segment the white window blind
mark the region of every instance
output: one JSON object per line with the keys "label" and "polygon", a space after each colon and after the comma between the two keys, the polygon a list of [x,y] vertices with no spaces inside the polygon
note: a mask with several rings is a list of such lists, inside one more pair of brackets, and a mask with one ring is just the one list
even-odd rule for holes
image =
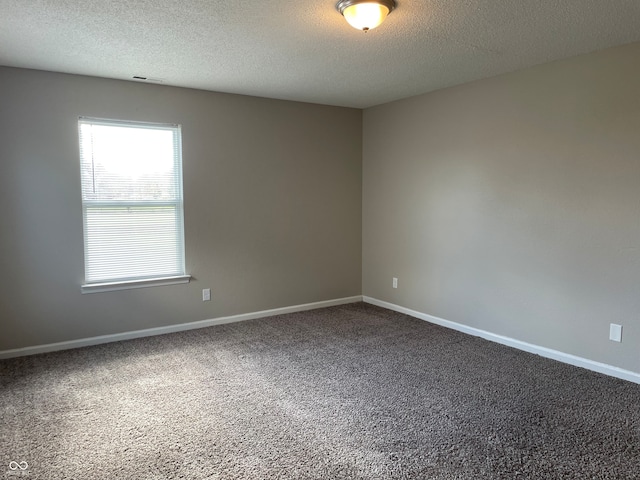
{"label": "white window blind", "polygon": [[139,281],[185,276],[181,144],[181,131],[179,125],[150,124],[86,118],[79,118],[79,129],[84,230],[85,285]]}

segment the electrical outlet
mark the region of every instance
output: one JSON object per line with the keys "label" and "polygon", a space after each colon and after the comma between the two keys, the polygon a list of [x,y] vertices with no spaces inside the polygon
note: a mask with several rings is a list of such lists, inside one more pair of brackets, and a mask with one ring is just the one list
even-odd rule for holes
{"label": "electrical outlet", "polygon": [[613,324],[614,323],[610,324],[610,334],[609,338],[611,341],[620,342],[622,341],[622,327],[621,325]]}
{"label": "electrical outlet", "polygon": [[392,285],[394,289],[397,289],[398,287],[398,278],[395,278],[394,276],[393,280]]}
{"label": "electrical outlet", "polygon": [[202,301],[210,301],[211,299],[211,289],[207,288],[202,290]]}

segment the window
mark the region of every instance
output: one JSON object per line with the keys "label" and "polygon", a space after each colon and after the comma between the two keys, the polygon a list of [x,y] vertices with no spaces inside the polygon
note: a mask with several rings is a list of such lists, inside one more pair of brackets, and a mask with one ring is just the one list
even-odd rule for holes
{"label": "window", "polygon": [[79,129],[84,238],[85,283],[82,287],[83,293],[174,283],[186,283],[190,279],[185,273],[182,182],[181,139],[180,125],[170,125],[114,121],[80,117]]}

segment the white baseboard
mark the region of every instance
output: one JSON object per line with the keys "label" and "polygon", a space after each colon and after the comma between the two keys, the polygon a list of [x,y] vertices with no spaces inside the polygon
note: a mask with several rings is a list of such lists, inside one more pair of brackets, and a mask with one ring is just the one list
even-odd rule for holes
{"label": "white baseboard", "polygon": [[501,344],[558,361],[590,370],[607,375],[640,384],[640,373],[634,372],[562,352],[478,329],[413,310],[363,295],[363,301],[375,305],[420,319],[425,321]]}
{"label": "white baseboard", "polygon": [[0,351],[0,359],[4,359],[70,349],[151,336],[177,332],[266,317],[358,302],[362,301],[417,318],[438,325],[531,353],[614,377],[640,384],[640,373],[635,372],[580,357],[464,325],[366,296],[355,296],[343,298],[279,308],[180,324],[101,336],[22,348]]}
{"label": "white baseboard", "polygon": [[144,337],[159,335],[231,323],[272,316],[352,303],[362,302],[362,295],[344,298],[317,302],[236,315],[167,326],[81,339],[43,345],[0,351],[0,359],[4,359],[89,346]]}

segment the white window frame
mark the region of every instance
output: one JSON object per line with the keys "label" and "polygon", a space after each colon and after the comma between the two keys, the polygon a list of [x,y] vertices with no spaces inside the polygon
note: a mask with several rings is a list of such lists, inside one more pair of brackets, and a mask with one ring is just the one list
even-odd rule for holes
{"label": "white window frame", "polygon": [[[81,293],[92,293],[158,286],[189,283],[191,276],[185,273],[184,211],[183,204],[182,159],[181,126],[176,124],[169,124],[116,120],[88,117],[79,117],[78,125],[80,142],[82,138],[80,129],[83,124],[139,128],[146,128],[160,130],[170,130],[174,132],[176,145],[175,166],[175,173],[177,177],[178,197],[175,201],[121,200],[116,201],[86,200],[83,192],[82,196],[85,280],[81,287]],[[178,242],[181,248],[178,259],[181,264],[181,272],[173,272],[179,274],[167,275],[134,276],[102,281],[98,280],[90,281],[86,280],[88,260],[87,256],[88,248],[87,212],[89,208],[101,207],[126,206],[137,207],[170,205],[175,207],[177,227],[177,235],[181,237]],[[80,154],[80,163],[82,168],[82,154]]]}

